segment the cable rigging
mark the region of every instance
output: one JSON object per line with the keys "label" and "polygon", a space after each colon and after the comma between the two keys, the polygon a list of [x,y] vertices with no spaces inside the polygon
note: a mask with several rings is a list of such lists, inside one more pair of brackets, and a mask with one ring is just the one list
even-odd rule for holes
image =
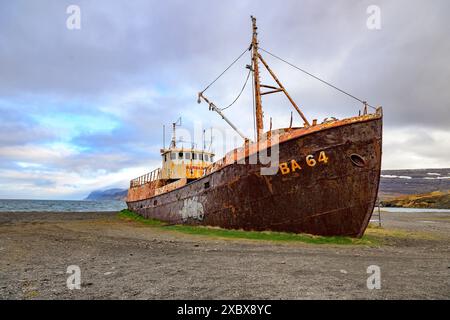
{"label": "cable rigging", "polygon": [[[217,77],[202,91],[198,93],[198,103],[200,103],[202,99],[209,104],[209,108],[219,114],[239,135],[246,140],[248,140],[231,122],[222,112],[234,105],[241,96],[246,87],[251,74],[252,74],[252,91],[254,92],[253,99],[254,115],[255,121],[261,123],[261,103],[259,100],[259,114],[258,111],[258,103],[255,104],[255,95],[259,94],[259,98],[263,95],[279,92],[284,92],[284,93],[305,122],[306,127],[310,125],[308,121],[295,103],[289,95],[286,90],[269,67],[260,54],[257,53],[257,49],[258,49],[254,31],[254,38],[251,45],[247,48]],[[249,70],[242,87],[236,98],[225,108],[220,108],[206,98],[203,94],[208,89],[218,80],[235,64],[242,58],[247,51],[251,51],[253,48],[254,53],[253,51],[252,65],[246,65]],[[257,73],[256,66],[257,68],[256,60],[260,60],[280,87],[276,87],[265,85],[261,85],[259,86],[271,89],[273,91],[257,92],[253,83],[256,79],[254,73]],[[365,101],[347,92],[324,80],[297,66],[262,48],[258,48],[273,57],[285,63],[311,77],[336,90],[358,101],[364,105],[364,114],[367,114],[367,107],[377,110],[376,108]],[[257,124],[258,130],[262,129]],[[260,117],[256,119],[257,115]],[[255,71],[253,68],[254,65]]]}
{"label": "cable rigging", "polygon": [[231,104],[230,104],[226,107],[221,109],[221,111],[223,111],[229,108],[230,107],[239,99],[243,92],[248,82],[251,72],[251,70],[249,70],[248,75],[247,73],[246,79],[242,88],[238,95]]}
{"label": "cable rigging", "polygon": [[366,102],[343,90],[320,78],[310,73],[303,69],[298,67],[291,63],[268,51],[262,48],[258,48],[262,51],[283,62],[300,71],[331,87],[348,96],[362,103],[363,104],[368,106],[376,110],[376,108]]}
{"label": "cable rigging", "polygon": [[200,92],[203,93],[220,78],[243,56],[249,49],[250,48],[246,48],[229,66],[214,80],[203,90]]}

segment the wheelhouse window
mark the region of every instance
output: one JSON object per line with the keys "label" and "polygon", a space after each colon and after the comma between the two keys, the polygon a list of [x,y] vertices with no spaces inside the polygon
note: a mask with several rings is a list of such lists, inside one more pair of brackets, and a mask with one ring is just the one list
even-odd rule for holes
{"label": "wheelhouse window", "polygon": [[181,159],[179,160],[183,159],[183,152],[179,152],[178,155],[178,159]]}
{"label": "wheelhouse window", "polygon": [[171,158],[171,160],[175,160],[176,158],[176,153],[172,152],[170,156]]}
{"label": "wheelhouse window", "polygon": [[186,152],[185,155],[185,159],[190,160],[191,158],[191,153],[190,152]]}
{"label": "wheelhouse window", "polygon": [[198,157],[199,155],[199,160],[203,160],[203,154],[199,154]]}
{"label": "wheelhouse window", "polygon": [[192,158],[193,160],[197,160],[197,154],[196,153],[192,153]]}
{"label": "wheelhouse window", "polygon": [[209,157],[206,153],[204,156],[204,160],[207,161],[209,161]]}

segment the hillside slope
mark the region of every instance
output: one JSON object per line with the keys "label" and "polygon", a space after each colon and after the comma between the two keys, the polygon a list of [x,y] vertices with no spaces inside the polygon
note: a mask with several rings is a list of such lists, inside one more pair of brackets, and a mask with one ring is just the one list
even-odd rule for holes
{"label": "hillside slope", "polygon": [[90,193],[84,200],[118,200],[125,201],[127,194],[127,189],[113,188],[114,189],[101,190],[97,190]]}
{"label": "hillside slope", "polygon": [[388,207],[393,207],[416,208],[423,208],[446,209],[450,209],[450,190],[444,192],[437,191],[425,194],[413,195],[404,196],[389,200],[383,201],[381,202],[383,206]]}

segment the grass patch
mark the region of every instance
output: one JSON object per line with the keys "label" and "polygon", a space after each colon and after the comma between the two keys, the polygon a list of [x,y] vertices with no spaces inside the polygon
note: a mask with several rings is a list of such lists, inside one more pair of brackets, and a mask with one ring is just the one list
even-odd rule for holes
{"label": "grass patch", "polygon": [[227,239],[238,239],[257,240],[283,242],[300,242],[314,244],[326,244],[349,245],[377,245],[380,243],[376,239],[366,236],[364,236],[360,239],[338,236],[329,237],[321,236],[317,236],[306,234],[300,234],[283,232],[257,231],[231,230],[214,227],[183,225],[167,225],[165,222],[154,219],[147,219],[129,210],[125,209],[119,213],[119,217],[123,219],[136,221],[153,227],[164,228],[165,230],[169,230],[186,234],[203,236]]}
{"label": "grass patch", "polygon": [[382,229],[384,228],[377,223],[376,224],[374,223],[369,223],[367,229],[365,230],[370,229]]}
{"label": "grass patch", "polygon": [[416,231],[412,231],[397,229],[386,229],[382,227],[370,227],[366,229],[365,235],[370,238],[388,243],[393,241],[404,240],[436,240],[439,238],[434,235],[430,233],[426,232]]}
{"label": "grass patch", "polygon": [[142,223],[146,225],[148,225],[158,227],[166,226],[167,225],[165,222],[155,219],[151,219],[145,218],[127,209],[123,209],[125,210],[120,211],[118,215],[121,219],[127,220],[131,221],[130,220]]}

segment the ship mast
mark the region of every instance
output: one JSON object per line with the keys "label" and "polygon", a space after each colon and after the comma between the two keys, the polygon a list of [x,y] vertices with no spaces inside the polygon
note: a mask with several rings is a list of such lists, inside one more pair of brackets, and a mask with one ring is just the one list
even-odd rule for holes
{"label": "ship mast", "polygon": [[[260,142],[263,132],[263,120],[262,101],[261,97],[264,95],[280,92],[284,93],[292,105],[296,110],[304,122],[305,126],[310,126],[310,124],[300,109],[291,97],[287,91],[271,69],[266,62],[258,52],[257,28],[256,23],[256,18],[251,15],[253,32],[252,41],[252,59],[254,76],[255,100],[255,112],[257,135],[257,141]],[[266,85],[260,83],[259,66],[259,62],[260,60],[274,80],[278,85],[277,87]],[[261,92],[261,87],[271,89],[271,91]]]}
{"label": "ship mast", "polygon": [[255,113],[257,136],[257,142],[259,142],[263,133],[263,113],[262,108],[261,89],[259,71],[259,59],[258,46],[257,33],[256,18],[251,15],[253,32],[252,39],[252,60],[253,68],[254,76],[253,74],[255,93],[254,91],[255,99]]}
{"label": "ship mast", "polygon": [[[247,142],[250,140],[243,135],[231,122],[228,118],[226,118],[222,111],[234,104],[244,89],[248,79],[248,77],[241,91],[238,96],[228,107],[220,109],[213,103],[209,99],[205,97],[204,92],[212,85],[231,67],[247,52],[251,50],[252,60],[252,66],[247,66],[253,74],[255,105],[255,116],[257,139],[258,144],[262,140],[264,127],[263,122],[262,97],[264,95],[281,92],[283,92],[303,120],[305,126],[310,126],[310,124],[300,109],[296,104],[282,84],[258,51],[259,47],[257,36],[256,18],[251,15],[252,23],[252,39],[251,46],[247,49],[212,82],[202,91],[198,93],[198,104],[203,100],[209,104],[209,109],[216,112]],[[278,87],[260,84],[259,62],[262,63],[278,86]],[[261,92],[261,88],[271,89],[269,91]],[[262,50],[266,52],[263,48]]]}

